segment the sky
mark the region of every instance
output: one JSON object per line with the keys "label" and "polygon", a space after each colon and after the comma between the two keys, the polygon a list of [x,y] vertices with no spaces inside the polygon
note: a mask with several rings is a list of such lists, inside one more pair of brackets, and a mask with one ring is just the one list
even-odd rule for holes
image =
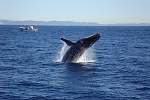
{"label": "sky", "polygon": [[128,23],[150,23],[150,0],[0,0],[0,19],[6,20],[21,21],[29,20],[40,21],[65,21],[84,22],[93,22],[101,24],[107,24]]}

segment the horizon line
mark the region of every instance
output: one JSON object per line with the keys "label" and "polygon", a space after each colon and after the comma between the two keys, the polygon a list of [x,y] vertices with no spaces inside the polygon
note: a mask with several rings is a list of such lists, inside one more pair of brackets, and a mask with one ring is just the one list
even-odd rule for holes
{"label": "horizon line", "polygon": [[[103,26],[101,25],[106,26],[116,26],[114,25],[119,26],[131,26],[129,25],[134,26],[140,26],[140,25],[144,26],[148,25],[146,26],[150,26],[150,23],[143,23],[145,22],[137,23],[108,23],[110,24],[106,23],[108,24],[103,24],[95,22],[86,22],[72,21],[62,21],[54,20],[48,21],[44,21],[30,20],[10,20],[4,19],[0,19],[1,23],[3,23],[2,21],[6,21],[19,22],[28,22],[26,21],[35,22],[42,22],[46,23],[51,22],[62,22],[66,23],[64,22],[77,23],[89,24],[97,24],[98,27],[99,26]],[[63,25],[61,25],[59,26],[63,26]],[[64,27],[65,26],[67,25],[64,25]],[[58,26],[57,24],[56,26]],[[4,24],[5,24],[6,23],[4,23]],[[19,23],[19,25],[20,25],[20,24]],[[44,24],[43,23],[43,25],[44,25]],[[82,24],[82,26],[83,26],[83,25]],[[88,24],[88,26],[89,26],[89,25]],[[96,26],[96,25],[95,25],[95,26]]]}

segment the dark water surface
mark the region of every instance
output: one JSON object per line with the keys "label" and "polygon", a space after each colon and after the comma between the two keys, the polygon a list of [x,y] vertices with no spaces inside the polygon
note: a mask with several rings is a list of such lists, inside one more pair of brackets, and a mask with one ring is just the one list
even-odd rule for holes
{"label": "dark water surface", "polygon": [[[150,100],[150,27],[106,27],[108,26],[100,27],[71,27],[42,26],[35,26],[40,30],[36,32],[22,32],[18,31],[18,26],[0,26],[0,100],[18,100],[23,99],[38,100],[61,99],[75,99],[86,100]],[[61,36],[67,38],[74,41],[87,36],[99,32],[103,35],[95,44],[93,47],[93,50],[96,57],[95,62],[77,63],[67,64],[59,62],[55,62],[56,57],[61,50],[63,44],[60,40]]]}

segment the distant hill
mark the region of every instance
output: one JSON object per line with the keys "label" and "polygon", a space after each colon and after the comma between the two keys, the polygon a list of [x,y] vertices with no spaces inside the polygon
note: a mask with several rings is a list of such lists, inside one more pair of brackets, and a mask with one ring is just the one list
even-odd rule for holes
{"label": "distant hill", "polygon": [[0,20],[1,25],[0,23],[1,26],[3,22],[4,25],[40,25],[55,26],[150,26],[150,23],[137,23],[139,24],[133,23],[125,23],[111,24],[100,24],[92,22],[80,22],[66,21],[46,21],[48,22],[44,21],[35,21],[31,20],[23,21],[18,21],[4,20]]}
{"label": "distant hill", "polygon": [[65,21],[47,21],[49,22],[41,21],[34,21],[30,20],[26,21],[18,21],[4,20],[0,20],[0,22],[5,23],[5,25],[42,25],[57,26],[100,26],[100,24],[91,22],[79,22]]}

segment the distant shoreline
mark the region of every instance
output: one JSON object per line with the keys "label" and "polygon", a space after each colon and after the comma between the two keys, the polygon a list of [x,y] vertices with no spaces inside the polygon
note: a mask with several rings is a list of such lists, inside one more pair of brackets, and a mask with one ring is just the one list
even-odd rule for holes
{"label": "distant shoreline", "polygon": [[47,21],[49,22],[43,21],[34,21],[30,20],[26,21],[18,21],[4,20],[0,20],[1,23],[4,23],[4,25],[32,25],[47,26],[150,26],[150,23],[137,23],[139,24],[133,23],[124,23],[110,24],[102,24],[91,22],[80,22],[66,21]]}

